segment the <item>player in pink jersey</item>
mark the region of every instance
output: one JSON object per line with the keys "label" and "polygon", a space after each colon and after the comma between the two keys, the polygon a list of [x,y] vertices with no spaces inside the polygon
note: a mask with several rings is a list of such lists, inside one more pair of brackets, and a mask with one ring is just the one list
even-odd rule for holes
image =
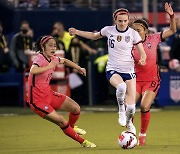
{"label": "player in pink jersey", "polygon": [[165,5],[165,11],[169,14],[170,18],[170,28],[164,32],[152,34],[148,35],[148,25],[146,21],[142,19],[138,19],[133,22],[133,27],[140,35],[143,41],[143,46],[146,53],[147,57],[146,65],[142,67],[142,66],[138,64],[139,56],[136,48],[135,46],[133,50],[133,54],[135,61],[135,68],[137,76],[136,85],[136,103],[141,97],[141,105],[140,103],[141,111],[141,123],[139,137],[139,145],[141,146],[145,145],[146,133],[150,119],[150,108],[152,103],[155,98],[157,93],[160,86],[160,79],[158,66],[157,61],[157,47],[160,42],[166,38],[172,35],[176,32],[176,26],[173,9],[172,10],[171,5],[166,2]]}
{"label": "player in pink jersey", "polygon": [[[78,70],[77,71],[82,75],[86,76],[86,72],[85,68],[82,68],[68,59],[57,57],[54,56],[56,49],[56,43],[55,39],[51,36],[44,36],[39,39],[36,43],[36,49],[39,53],[34,59],[33,63],[31,67],[29,76],[28,81],[28,102],[32,110],[37,114],[43,118],[59,126],[65,134],[81,144],[83,148],[84,147],[92,148],[96,147],[96,145],[82,138],[80,135],[84,135],[86,133],[85,130],[81,129],[76,126],[74,126],[80,115],[80,106],[73,100],[67,96],[64,95],[57,92],[52,91],[49,83],[56,66],[60,63]],[[69,119],[68,121],[61,115],[55,111],[61,109],[69,112]]]}

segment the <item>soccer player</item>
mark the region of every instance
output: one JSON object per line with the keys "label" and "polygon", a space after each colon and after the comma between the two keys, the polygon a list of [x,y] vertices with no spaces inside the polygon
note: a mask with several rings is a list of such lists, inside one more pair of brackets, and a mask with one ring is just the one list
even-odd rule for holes
{"label": "soccer player", "polygon": [[[59,126],[65,134],[81,144],[83,148],[84,147],[92,148],[96,147],[96,145],[82,138],[80,135],[84,135],[86,133],[85,130],[81,129],[76,126],[74,126],[80,115],[80,106],[73,100],[67,96],[64,95],[57,92],[52,91],[49,83],[56,66],[56,65],[60,63],[78,70],[77,71],[81,74],[85,76],[86,72],[85,68],[82,68],[68,59],[57,57],[54,56],[57,48],[55,39],[51,36],[44,36],[37,41],[35,46],[37,51],[39,52],[35,58],[34,57],[33,63],[31,67],[29,76],[28,81],[28,102],[32,110],[37,114],[43,118]],[[62,115],[58,114],[55,110],[59,110],[57,109],[61,109],[69,112],[69,119],[67,122]]]}
{"label": "soccer player", "polygon": [[[117,10],[113,13],[113,17],[115,25],[102,28],[100,32],[89,32],[78,30],[74,28],[70,28],[69,31],[71,35],[78,35],[90,39],[95,40],[104,37],[108,37],[108,60],[106,68],[106,76],[111,85],[116,88],[116,95],[119,108],[119,117],[118,121],[121,126],[126,126],[128,130],[136,134],[136,129],[133,124],[131,120],[135,113],[135,106],[136,84],[136,75],[134,71],[134,60],[131,52],[132,52],[133,45],[136,45],[140,54],[140,58],[139,63],[141,65],[145,65],[146,55],[141,42],[142,40],[138,33],[134,30],[128,26],[129,20],[129,13],[127,9],[122,8]],[[126,110],[124,104],[125,98],[127,103]]]}
{"label": "soccer player", "polygon": [[176,32],[176,25],[173,10],[170,4],[166,3],[165,4],[165,11],[169,14],[170,18],[170,27],[169,29],[165,31],[160,33],[150,34],[148,36],[148,25],[146,21],[142,19],[138,19],[133,22],[133,27],[140,35],[143,41],[143,46],[147,55],[146,65],[142,67],[142,66],[138,64],[139,57],[136,46],[134,48],[133,53],[135,61],[135,70],[137,75],[136,88],[136,101],[137,101],[141,98],[140,106],[141,108],[141,123],[139,137],[139,145],[141,146],[145,145],[146,133],[150,119],[150,108],[152,103],[155,98],[157,93],[160,86],[160,77],[158,69],[157,58],[157,48],[158,44],[166,38],[172,35]]}

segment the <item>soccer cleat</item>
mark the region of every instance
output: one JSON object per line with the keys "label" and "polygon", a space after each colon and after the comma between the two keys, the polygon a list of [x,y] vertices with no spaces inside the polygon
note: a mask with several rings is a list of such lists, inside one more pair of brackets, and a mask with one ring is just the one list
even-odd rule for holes
{"label": "soccer cleat", "polygon": [[118,121],[121,126],[125,127],[126,125],[126,112],[119,112],[119,117]]}
{"label": "soccer cleat", "polygon": [[136,134],[136,129],[132,122],[130,120],[129,124],[126,125],[127,131],[134,133],[135,136]]}
{"label": "soccer cleat", "polygon": [[76,133],[80,135],[85,135],[86,133],[86,131],[80,128],[77,127],[79,126],[76,126],[73,128]]}
{"label": "soccer cleat", "polygon": [[144,146],[146,141],[146,134],[139,134],[138,145],[140,146]]}
{"label": "soccer cleat", "polygon": [[83,146],[81,147],[91,148],[95,148],[97,146],[95,144],[87,140],[83,140],[85,141],[81,144]]}

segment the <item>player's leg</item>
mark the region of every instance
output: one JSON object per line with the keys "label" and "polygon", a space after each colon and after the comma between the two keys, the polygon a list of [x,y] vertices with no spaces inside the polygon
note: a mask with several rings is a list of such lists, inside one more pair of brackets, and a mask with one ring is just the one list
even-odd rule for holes
{"label": "player's leg", "polygon": [[76,132],[77,133],[81,135],[83,135],[87,132],[85,130],[81,129],[76,126],[74,126],[78,119],[80,115],[80,107],[75,101],[70,98],[69,97],[57,92],[53,92],[52,98],[51,100],[51,104],[50,104],[53,108],[54,109],[56,110],[61,109],[69,112],[69,120],[68,122],[70,125]]}
{"label": "player's leg", "polygon": [[118,121],[121,126],[126,126],[126,114],[124,101],[125,97],[126,89],[126,83],[124,83],[124,82],[120,75],[116,74],[114,74],[110,79],[110,84],[114,87],[116,88],[116,96],[118,104],[119,110],[119,117]]}
{"label": "player's leg", "polygon": [[132,119],[135,113],[136,107],[135,108],[136,103],[135,105],[136,93],[136,78],[134,78],[130,80],[126,80],[127,87],[126,100],[125,99],[126,105],[126,125],[127,129],[135,134],[136,134],[136,129],[134,125],[133,124]]}
{"label": "player's leg", "polygon": [[152,82],[148,82],[144,84],[142,90],[143,92],[141,102],[141,122],[139,141],[139,145],[145,145],[146,133],[149,123],[150,119],[150,109],[151,105],[157,94],[158,90],[160,86],[160,85],[159,81],[150,81]]}
{"label": "player's leg", "polygon": [[65,134],[74,140],[80,143],[83,147],[86,147],[93,148],[97,146],[95,144],[88,141],[84,139],[74,131],[74,130],[65,119],[62,115],[59,115],[54,109],[52,112],[46,115],[45,115],[44,119],[45,119],[52,122],[60,127],[64,133]]}
{"label": "player's leg", "polygon": [[73,129],[74,127],[74,129],[79,135],[83,135],[86,134],[86,131],[82,129],[77,127],[76,125],[75,127],[75,124],[77,121],[80,115],[80,106],[73,100],[67,96],[66,97],[66,98],[62,105],[61,104],[61,108],[60,109],[64,110],[68,112],[69,112],[69,120],[68,122]]}
{"label": "player's leg", "polygon": [[139,140],[139,145],[141,146],[145,145],[146,136],[146,132],[150,121],[150,108],[152,103],[156,96],[156,94],[152,91],[145,91],[142,96],[141,103],[140,108],[141,106],[141,123],[140,127]]}

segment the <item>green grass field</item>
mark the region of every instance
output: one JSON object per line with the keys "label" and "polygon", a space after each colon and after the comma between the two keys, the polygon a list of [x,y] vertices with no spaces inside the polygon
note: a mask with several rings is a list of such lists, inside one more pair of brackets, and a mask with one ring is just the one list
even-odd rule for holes
{"label": "green grass field", "polygon": [[[118,146],[117,141],[118,136],[125,128],[120,127],[117,121],[118,116],[116,112],[82,112],[81,116],[77,124],[80,127],[84,128],[88,132],[84,137],[93,142],[97,144],[98,147],[94,149],[90,149],[82,148],[79,143],[76,142],[64,135],[62,131],[55,125],[47,121],[42,119],[27,109],[17,109],[8,108],[4,109],[0,108],[0,153],[18,153],[16,154],[24,153],[28,153],[47,154],[51,153],[70,154],[87,154],[91,153],[96,154],[122,154],[126,153],[137,154],[180,154],[180,119],[179,121],[180,113],[180,108],[174,108],[162,109],[162,111],[156,112],[152,112],[151,117],[151,121],[149,127],[147,141],[147,145],[142,147],[137,146],[133,149],[127,150],[122,149]],[[138,132],[139,132],[140,118],[140,114],[138,111],[135,116],[134,122]],[[1,113],[15,113],[14,117],[13,115],[8,116]],[[62,113],[67,119],[67,113]]]}

